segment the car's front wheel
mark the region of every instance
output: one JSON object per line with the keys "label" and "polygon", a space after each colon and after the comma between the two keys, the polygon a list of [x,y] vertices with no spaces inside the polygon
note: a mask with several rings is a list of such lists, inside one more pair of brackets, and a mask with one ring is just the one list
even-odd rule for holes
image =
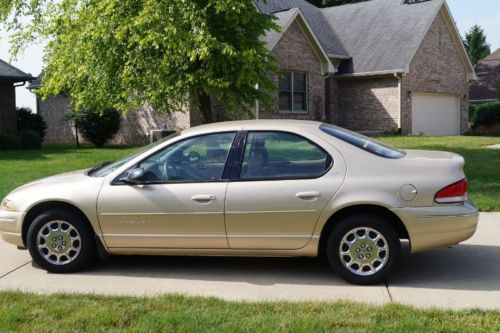
{"label": "car's front wheel", "polygon": [[74,272],[85,268],[94,262],[96,255],[96,244],[93,232],[86,221],[79,215],[69,210],[61,209],[54,209],[41,213],[31,224],[27,234],[27,245],[30,253],[35,263],[42,268],[53,273],[65,273]]}
{"label": "car's front wheel", "polygon": [[392,269],[400,254],[401,250],[401,245],[397,234],[390,221],[387,221],[379,216],[367,214],[360,214],[345,218],[334,228],[329,238],[327,245],[327,254],[328,260],[333,269],[344,279],[349,282],[356,284],[366,285],[375,284],[383,282]]}

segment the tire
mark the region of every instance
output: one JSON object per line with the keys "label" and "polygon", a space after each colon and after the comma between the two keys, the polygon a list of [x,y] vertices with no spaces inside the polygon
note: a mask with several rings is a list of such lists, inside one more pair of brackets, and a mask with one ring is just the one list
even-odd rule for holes
{"label": "tire", "polygon": [[398,260],[401,252],[401,244],[398,236],[391,222],[379,216],[368,214],[358,214],[344,218],[332,231],[328,239],[326,253],[330,266],[346,281],[354,284],[363,285],[370,285],[382,283],[392,270],[395,264]]}
{"label": "tire", "polygon": [[95,262],[97,251],[96,246],[95,235],[87,221],[83,219],[80,215],[66,209],[53,209],[41,213],[33,222],[30,226],[27,235],[27,243],[28,249],[35,263],[40,267],[52,273],[69,273],[79,271],[88,267]]}

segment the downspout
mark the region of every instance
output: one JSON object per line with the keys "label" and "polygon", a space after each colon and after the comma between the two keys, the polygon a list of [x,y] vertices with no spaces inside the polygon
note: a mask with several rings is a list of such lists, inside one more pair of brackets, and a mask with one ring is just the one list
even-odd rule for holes
{"label": "downspout", "polygon": [[400,77],[399,73],[394,73],[394,77],[398,80],[398,115],[397,124],[398,128],[401,132],[402,128],[401,127],[402,117],[402,109],[401,111],[402,105],[402,91],[401,87],[402,83],[402,73]]}
{"label": "downspout", "polygon": [[[256,100],[255,111],[255,119],[258,120],[260,119],[260,104],[259,100]],[[255,89],[258,90],[259,88],[258,82],[255,86]]]}

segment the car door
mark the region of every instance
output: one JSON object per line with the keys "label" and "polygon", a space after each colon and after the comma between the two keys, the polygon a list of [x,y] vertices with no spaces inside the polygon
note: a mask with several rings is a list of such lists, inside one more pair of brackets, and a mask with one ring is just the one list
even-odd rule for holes
{"label": "car door", "polygon": [[110,184],[104,185],[99,195],[97,209],[102,232],[107,245],[112,248],[228,248],[224,222],[224,202],[228,182],[223,177],[226,161],[235,136],[235,132],[203,135],[185,139],[177,142],[146,158],[132,169],[142,168],[144,172],[144,185],[127,185],[122,181],[128,175],[127,171]]}
{"label": "car door", "polygon": [[233,249],[298,249],[306,246],[311,239],[314,228],[321,212],[341,186],[345,172],[343,163],[336,165],[332,156],[312,140],[293,133],[273,131],[250,131],[247,135],[240,152],[240,162],[228,186],[226,198],[226,227],[229,245]]}

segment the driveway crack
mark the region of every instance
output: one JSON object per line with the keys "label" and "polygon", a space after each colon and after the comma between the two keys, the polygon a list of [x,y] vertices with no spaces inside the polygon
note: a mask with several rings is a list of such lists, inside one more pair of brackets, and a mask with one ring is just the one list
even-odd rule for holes
{"label": "driveway crack", "polygon": [[32,261],[31,259],[30,261],[29,261],[24,264],[19,266],[4,274],[0,276],[0,280],[1,279],[7,276],[24,267],[33,262]]}
{"label": "driveway crack", "polygon": [[383,281],[385,282],[385,285],[387,293],[389,297],[391,304],[393,301],[393,299],[391,294],[389,288],[387,280]]}

